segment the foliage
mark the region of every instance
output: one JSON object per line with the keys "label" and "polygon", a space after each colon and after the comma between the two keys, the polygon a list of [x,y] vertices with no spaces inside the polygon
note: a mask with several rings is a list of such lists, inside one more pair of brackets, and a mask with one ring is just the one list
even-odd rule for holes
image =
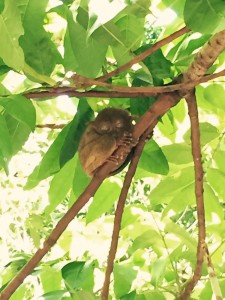
{"label": "foliage", "polygon": [[[85,188],[90,180],[83,172],[76,153],[80,137],[87,123],[105,106],[119,106],[127,109],[139,119],[155,101],[155,97],[119,98],[76,97],[60,96],[56,93],[51,97],[43,98],[41,92],[51,88],[72,86],[70,74],[75,73],[92,78],[101,76],[128,62],[137,55],[152,47],[155,41],[171,34],[186,24],[193,31],[175,40],[134,66],[108,80],[113,84],[133,87],[158,86],[170,83],[190,65],[196,53],[212,34],[224,29],[224,0],[201,1],[187,0],[180,1],[118,0],[85,0],[37,1],[5,0],[0,2],[0,144],[1,189],[0,276],[2,289],[13,278],[50,233],[52,229]],[[154,131],[154,138],[147,143],[140,160],[129,194],[124,211],[110,297],[114,299],[174,299],[180,294],[196,263],[197,229],[194,171],[191,153],[190,128],[185,103],[181,101],[160,119]],[[125,171],[105,180],[91,201],[70,224],[50,253],[19,288],[10,299],[73,299],[100,299],[100,291],[102,287],[112,228],[115,204],[118,198],[124,177]],[[196,89],[200,118],[202,157],[204,172],[204,189],[208,247],[222,291],[225,290],[224,237],[225,165],[225,140],[224,131],[225,121],[224,87],[223,80],[198,85]],[[193,292],[192,299],[211,299],[213,293],[209,281],[206,265],[204,265],[201,282]],[[209,74],[223,67],[225,57],[223,52],[209,70]],[[31,99],[26,95],[31,92],[40,93],[39,97]],[[50,125],[62,125],[62,129],[52,129]],[[104,88],[91,87],[87,90],[99,90]],[[41,129],[35,125],[44,125]]]}

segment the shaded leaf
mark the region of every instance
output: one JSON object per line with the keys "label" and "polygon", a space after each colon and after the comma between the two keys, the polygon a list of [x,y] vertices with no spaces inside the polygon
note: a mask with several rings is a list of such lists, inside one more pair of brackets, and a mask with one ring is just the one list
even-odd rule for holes
{"label": "shaded leaf", "polygon": [[155,141],[151,139],[146,145],[140,159],[139,164],[139,168],[140,168],[149,172],[166,175],[169,171],[169,166],[166,158],[161,149]]}
{"label": "shaded leaf", "polygon": [[[45,14],[46,16],[46,8],[49,0],[38,1],[30,0],[26,2],[19,0],[18,6],[21,12],[22,16],[22,20],[25,32],[21,38],[20,43],[23,48],[25,55],[25,59],[27,64],[40,74],[50,75],[54,68],[57,62],[60,63],[60,56],[55,44],[51,40],[51,36],[43,29]],[[35,72],[34,74],[27,68],[25,71],[30,75],[35,78],[36,78]]]}
{"label": "shaded leaf", "polygon": [[69,263],[62,268],[62,276],[69,291],[71,292],[74,290],[82,289],[92,291],[94,284],[94,276],[93,274],[95,265],[95,261],[91,262],[78,261],[74,261]]}
{"label": "shaded leaf", "polygon": [[77,110],[77,112],[70,124],[68,131],[66,134],[64,142],[60,151],[60,155],[59,159],[60,163],[60,167],[61,167],[70,159],[74,156],[78,148],[80,138],[85,129],[87,125],[87,123],[93,116],[93,112],[90,107],[87,103],[86,99],[81,98],[78,105]]}

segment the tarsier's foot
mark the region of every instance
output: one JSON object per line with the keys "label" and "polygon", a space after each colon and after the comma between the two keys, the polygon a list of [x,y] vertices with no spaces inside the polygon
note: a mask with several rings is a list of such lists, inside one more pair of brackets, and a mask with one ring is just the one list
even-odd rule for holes
{"label": "tarsier's foot", "polygon": [[133,147],[137,145],[138,139],[134,139],[132,135],[132,133],[125,132],[124,135],[120,140],[118,144],[118,146],[130,146],[128,147],[132,146]]}

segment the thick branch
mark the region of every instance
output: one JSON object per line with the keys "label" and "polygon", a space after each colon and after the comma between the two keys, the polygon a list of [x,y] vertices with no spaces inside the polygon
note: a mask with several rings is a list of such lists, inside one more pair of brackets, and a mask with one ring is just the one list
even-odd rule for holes
{"label": "thick branch", "polygon": [[194,81],[197,80],[204,75],[209,68],[215,61],[220,54],[224,51],[225,47],[225,30],[219,32],[212,37],[202,48],[198,53],[192,64],[184,74],[183,76],[184,82]]}

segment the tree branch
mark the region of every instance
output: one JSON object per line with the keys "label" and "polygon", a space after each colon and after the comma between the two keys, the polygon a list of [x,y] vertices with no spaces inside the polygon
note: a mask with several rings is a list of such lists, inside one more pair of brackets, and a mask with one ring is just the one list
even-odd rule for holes
{"label": "tree branch", "polygon": [[190,31],[187,27],[183,27],[183,28],[179,30],[167,37],[160,41],[156,43],[149,49],[137,56],[133,59],[132,60],[113,71],[109,73],[98,78],[96,80],[105,81],[110,78],[117,75],[122,72],[129,68],[135,64],[138,63],[150,55],[154,52],[159,49],[163,46],[173,41],[173,40]]}
{"label": "tree branch", "polygon": [[198,237],[197,258],[197,262],[193,276],[186,286],[185,289],[180,298],[182,300],[190,299],[189,298],[193,289],[197,283],[201,276],[202,266],[204,261],[205,249],[205,238],[206,234],[205,225],[205,213],[204,209],[203,186],[203,170],[201,158],[200,132],[200,131],[197,107],[196,98],[194,91],[191,93],[189,93],[186,99],[188,105],[188,109],[190,118],[191,126],[192,153],[194,162],[195,176],[195,191],[197,207],[198,227]]}
{"label": "tree branch", "polygon": [[107,261],[107,266],[105,274],[105,278],[102,291],[102,295],[101,300],[108,300],[109,293],[110,277],[113,270],[114,261],[116,254],[118,244],[119,234],[121,226],[122,217],[126,199],[129,188],[134,175],[142,152],[147,138],[152,131],[149,128],[141,137],[138,144],[135,149],[134,155],[132,159],[127,173],[125,177],[124,183],[122,188],[117,206],[115,213],[113,232],[111,240],[111,244]]}
{"label": "tree branch", "polygon": [[[192,153],[194,161],[195,175],[195,190],[197,206],[198,226],[198,239],[197,258],[197,262],[193,276],[191,280],[187,284],[183,293],[181,294],[180,299],[184,300],[188,299],[191,293],[201,276],[202,267],[204,260],[204,256],[206,252],[205,238],[206,234],[205,225],[204,197],[203,196],[203,169],[201,159],[200,130],[199,125],[197,105],[196,98],[194,91],[183,91],[183,95],[186,94],[186,98],[191,125]],[[196,57],[189,69],[184,73],[183,77],[183,81],[195,80],[200,78],[214,62],[219,55],[225,48],[225,31],[221,31],[213,36],[199,52]]]}
{"label": "tree branch", "polygon": [[[201,83],[207,82],[210,80],[217,78],[221,76],[225,76],[225,70],[216,73],[201,77],[195,77],[195,79],[191,81],[185,81],[181,83],[174,84],[163,86],[141,87],[129,87],[114,85],[98,81],[94,79],[86,78],[83,76],[76,74],[76,77],[82,77],[85,81],[88,86],[92,85],[103,86],[114,90],[116,91],[97,91],[99,90],[83,91],[83,92],[75,90],[75,87],[66,87],[46,88],[46,91],[34,92],[27,92],[22,95],[26,97],[35,99],[38,98],[44,98],[57,97],[63,95],[78,97],[82,97],[115,98],[128,98],[145,97],[158,95],[163,93],[167,93],[177,91],[191,90],[194,87]],[[185,80],[189,80],[186,77]],[[192,72],[193,75],[193,69]]]}
{"label": "tree branch", "polygon": [[37,124],[36,127],[38,128],[42,128],[57,129],[61,129],[65,127],[67,125],[65,124]]}

